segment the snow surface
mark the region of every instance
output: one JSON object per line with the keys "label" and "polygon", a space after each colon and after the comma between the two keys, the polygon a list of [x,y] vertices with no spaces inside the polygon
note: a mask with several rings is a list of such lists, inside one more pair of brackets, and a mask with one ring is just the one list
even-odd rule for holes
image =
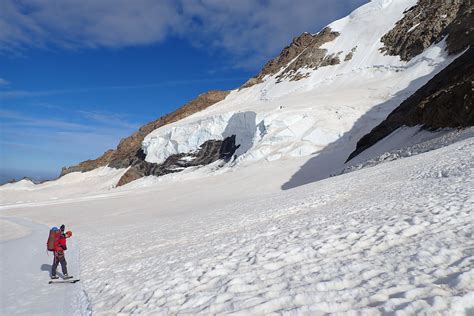
{"label": "snow surface", "polygon": [[[8,221],[10,225],[19,226],[24,230],[30,232],[27,236],[22,238],[0,242],[0,251],[2,255],[0,263],[0,315],[80,315],[88,312],[88,301],[82,288],[81,284],[68,284],[67,290],[62,286],[48,284],[53,258],[52,253],[48,253],[45,246],[49,231],[49,227],[35,223],[28,219],[8,218],[1,221]],[[69,271],[79,272],[79,263],[78,250],[74,239],[68,239],[69,250],[65,252]],[[58,267],[58,275],[61,276],[60,269]]]}
{"label": "snow surface", "polygon": [[6,220],[0,219],[0,241],[4,241],[12,239],[16,239],[27,235],[31,232],[25,227]]}
{"label": "snow surface", "polygon": [[[86,295],[79,288],[74,299],[59,300],[55,305],[71,301],[80,312],[99,314],[230,314],[268,314],[274,312],[288,314],[357,313],[378,315],[382,313],[463,315],[474,309],[473,219],[474,201],[474,138],[471,137],[440,149],[335,177],[283,192],[278,190],[281,181],[279,172],[265,174],[265,167],[285,173],[283,165],[268,167],[279,162],[262,165],[261,172],[249,173],[252,167],[197,179],[124,190],[118,196],[115,190],[97,197],[81,198],[1,207],[0,215],[27,218],[50,225],[64,222],[74,233],[70,253],[80,250],[80,258],[71,256],[68,261],[79,265],[71,268],[71,273],[81,277]],[[47,297],[57,290],[46,285],[48,274],[38,268],[50,260],[36,255],[32,264],[24,269],[4,262],[17,262],[14,258],[2,256],[2,278],[8,278],[8,270],[31,271],[27,275],[31,289],[13,285],[19,280],[1,281],[2,307],[7,306],[8,314],[37,313],[50,308]],[[42,230],[43,237],[26,240],[22,238],[4,243],[29,255],[28,249],[43,249],[48,227],[35,228],[27,224],[33,232]],[[4,302],[12,302],[11,292],[25,298],[12,309]]]}
{"label": "snow surface", "polygon": [[[263,314],[275,312],[288,315],[313,314],[431,314],[460,315],[474,313],[474,244],[473,240],[474,180],[474,141],[472,130],[427,132],[414,128],[402,128],[346,165],[344,161],[355,148],[356,142],[405,99],[454,59],[444,53],[445,41],[438,43],[406,64],[397,57],[380,55],[381,38],[416,0],[375,0],[329,26],[342,34],[335,41],[325,44],[328,53],[345,55],[356,47],[353,58],[349,61],[315,70],[301,69],[310,75],[305,80],[276,82],[276,77],[266,77],[263,83],[231,93],[225,100],[187,118],[152,131],[142,143],[149,162],[162,162],[171,154],[196,151],[205,140],[222,139],[236,133],[239,146],[236,160],[228,163],[218,162],[200,168],[194,167],[158,178],[150,176],[118,188],[113,188],[126,169],[99,168],[90,172],[69,174],[57,180],[35,185],[24,182],[0,186],[0,299],[0,315],[39,314],[55,311],[60,314]],[[44,250],[48,228],[63,223],[74,232],[67,254],[71,274],[81,278],[79,284],[47,285],[51,260]],[[352,172],[333,177],[344,170]]]}

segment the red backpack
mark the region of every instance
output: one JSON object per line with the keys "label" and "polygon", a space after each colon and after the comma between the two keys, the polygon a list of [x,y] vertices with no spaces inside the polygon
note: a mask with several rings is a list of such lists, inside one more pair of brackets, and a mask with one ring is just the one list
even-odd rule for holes
{"label": "red backpack", "polygon": [[49,235],[47,242],[47,250],[50,251],[54,251],[56,247],[57,242],[59,239],[61,232],[61,231],[56,228],[55,230],[54,228],[50,230]]}

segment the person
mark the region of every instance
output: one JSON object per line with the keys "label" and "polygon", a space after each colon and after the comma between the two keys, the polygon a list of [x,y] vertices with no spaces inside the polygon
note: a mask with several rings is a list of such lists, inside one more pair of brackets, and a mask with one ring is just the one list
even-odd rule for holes
{"label": "person", "polygon": [[72,236],[72,232],[68,231],[64,234],[65,226],[63,223],[60,228],[61,233],[59,234],[59,238],[56,240],[54,250],[54,256],[52,268],[51,273],[51,279],[58,279],[56,273],[58,265],[61,264],[61,267],[64,279],[69,279],[73,277],[68,275],[67,267],[67,263],[65,257],[64,251],[67,250],[67,246],[66,239]]}

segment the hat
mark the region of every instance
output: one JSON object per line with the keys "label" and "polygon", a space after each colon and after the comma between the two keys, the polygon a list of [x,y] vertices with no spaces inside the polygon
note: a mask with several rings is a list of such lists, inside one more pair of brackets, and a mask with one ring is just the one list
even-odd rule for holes
{"label": "hat", "polygon": [[65,230],[65,225],[63,224],[60,226],[60,230],[63,231]]}

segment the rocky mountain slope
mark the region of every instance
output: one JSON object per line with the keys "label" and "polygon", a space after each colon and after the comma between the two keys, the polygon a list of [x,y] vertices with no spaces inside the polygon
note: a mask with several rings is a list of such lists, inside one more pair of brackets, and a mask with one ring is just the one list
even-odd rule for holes
{"label": "rocky mountain slope", "polygon": [[414,94],[407,99],[380,124],[373,129],[370,133],[361,138],[357,145],[356,150],[349,156],[348,160],[350,160],[396,130],[404,126],[415,126],[419,125],[429,129],[446,128],[458,128],[474,126],[474,105],[473,101],[474,87],[474,48],[470,48],[469,50],[438,74]]}
{"label": "rocky mountain slope", "polygon": [[473,18],[473,5],[472,0],[419,0],[417,4],[406,11],[403,18],[397,22],[395,27],[380,39],[385,45],[382,51],[394,56],[397,55],[403,60],[408,61],[421,53],[427,48],[433,44],[439,42],[446,37],[447,50],[449,54],[455,54],[459,53],[474,42]]}
{"label": "rocky mountain slope", "polygon": [[[240,165],[319,154],[318,166],[321,171],[318,180],[327,177],[342,167],[346,158],[351,157],[399,126],[421,123],[431,127],[471,125],[472,99],[467,98],[465,103],[459,103],[469,93],[470,68],[464,68],[465,62],[472,62],[472,51],[466,53],[451,66],[441,71],[472,43],[472,0],[441,1],[437,0],[374,0],[342,19],[332,23],[316,34],[304,33],[296,38],[275,58],[267,63],[260,72],[241,87],[230,92],[216,91],[205,93],[176,111],[146,125],[129,137],[122,140],[115,150],[108,151],[99,158],[63,169],[62,175],[77,171],[89,171],[101,166],[128,169],[116,185],[123,185],[147,175],[163,175],[221,160]],[[357,141],[385,118],[403,102],[400,111],[388,118],[388,123],[360,141],[354,154]],[[455,121],[460,115],[464,120],[461,125]],[[454,107],[446,107],[451,102],[457,102]]]}
{"label": "rocky mountain slope", "polygon": [[447,51],[451,54],[456,54],[467,49],[463,54],[402,103],[381,123],[359,141],[356,150],[348,157],[348,161],[396,130],[404,126],[415,126],[419,125],[432,130],[440,128],[458,128],[474,126],[474,107],[473,103],[474,85],[474,24],[474,6],[470,0],[462,1],[429,1],[421,0],[418,4],[407,11],[404,18],[398,22],[396,27],[382,38],[385,45],[382,51],[399,56],[408,61],[425,48],[439,41],[447,35]]}
{"label": "rocky mountain slope", "polygon": [[269,61],[256,76],[248,80],[241,88],[246,88],[262,82],[265,77],[276,75],[278,80],[282,80],[286,78],[293,80],[298,80],[304,78],[301,74],[297,74],[298,70],[304,67],[315,69],[326,66],[340,63],[339,54],[327,56],[327,50],[320,46],[335,39],[340,34],[337,32],[333,32],[328,26],[318,33],[313,35],[308,33],[304,33],[299,36],[294,38],[291,44],[283,49],[279,56]]}

